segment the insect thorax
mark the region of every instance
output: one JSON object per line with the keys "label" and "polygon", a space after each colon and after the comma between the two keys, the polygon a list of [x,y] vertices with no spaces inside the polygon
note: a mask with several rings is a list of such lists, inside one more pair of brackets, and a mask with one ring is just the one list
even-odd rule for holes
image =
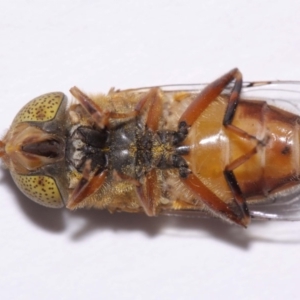
{"label": "insect thorax", "polygon": [[105,169],[114,170],[119,174],[128,177],[137,179],[153,168],[163,169],[188,167],[181,155],[182,149],[178,145],[178,139],[179,133],[176,131],[159,130],[155,132],[148,130],[144,124],[137,118],[133,118],[124,122],[121,122],[108,128],[101,129],[90,126],[77,126],[71,130],[72,133],[68,139],[66,155],[69,162],[79,173],[83,172],[85,165],[89,162],[92,170],[101,170]]}

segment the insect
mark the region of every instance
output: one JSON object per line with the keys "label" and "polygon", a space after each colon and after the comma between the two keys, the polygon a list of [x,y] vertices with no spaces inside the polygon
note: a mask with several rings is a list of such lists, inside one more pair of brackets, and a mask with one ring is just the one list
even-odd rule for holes
{"label": "insect", "polygon": [[247,228],[252,217],[266,219],[283,217],[278,213],[271,215],[260,207],[274,208],[279,204],[285,208],[294,207],[299,192],[300,154],[299,142],[300,134],[300,116],[268,104],[258,99],[251,100],[241,97],[242,89],[271,84],[267,82],[243,84],[242,75],[238,69],[234,69],[200,89],[184,89],[166,90],[158,87],[127,90],[121,91],[112,89],[107,95],[89,96],[74,86],[70,91],[76,101],[67,107],[67,96],[59,92],[46,94],[34,99],[21,109],[0,144],[0,156],[4,164],[9,170],[16,184],[25,195],[39,204],[54,208],[66,207],[70,209],[89,207],[134,213],[143,212],[150,216],[161,214],[191,213],[212,215]]}

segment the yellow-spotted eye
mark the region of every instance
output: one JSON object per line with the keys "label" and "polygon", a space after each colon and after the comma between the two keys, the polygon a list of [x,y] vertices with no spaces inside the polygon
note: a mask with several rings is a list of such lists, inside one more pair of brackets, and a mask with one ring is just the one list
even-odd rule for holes
{"label": "yellow-spotted eye", "polygon": [[49,121],[55,118],[56,114],[60,107],[64,98],[64,94],[60,92],[53,92],[46,94],[42,95],[32,100],[23,107],[16,116],[13,123],[30,122],[44,122]]}
{"label": "yellow-spotted eye", "polygon": [[20,175],[16,173],[11,172],[13,178],[16,184],[21,191],[29,198],[35,202],[41,205],[52,208],[60,208],[64,206],[63,200],[55,180],[51,177],[39,175]]}

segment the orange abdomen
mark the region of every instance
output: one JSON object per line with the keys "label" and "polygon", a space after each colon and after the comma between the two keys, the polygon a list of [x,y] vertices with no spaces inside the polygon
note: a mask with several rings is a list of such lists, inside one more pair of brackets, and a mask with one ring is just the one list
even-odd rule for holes
{"label": "orange abdomen", "polygon": [[200,178],[202,182],[224,201],[229,202],[233,197],[223,174],[224,169],[231,163],[256,148],[258,152],[233,170],[241,190],[248,200],[266,197],[274,192],[299,181],[299,116],[268,105],[262,101],[240,101],[237,108],[232,124],[258,139],[257,140],[244,138],[224,127],[222,123],[225,110],[228,101],[226,97],[221,96],[205,110],[192,127],[185,143],[191,146],[191,151],[186,158],[192,171]]}

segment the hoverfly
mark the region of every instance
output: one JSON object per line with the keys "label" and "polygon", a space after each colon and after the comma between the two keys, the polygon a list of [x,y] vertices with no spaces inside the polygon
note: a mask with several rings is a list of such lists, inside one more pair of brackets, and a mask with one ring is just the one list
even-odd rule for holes
{"label": "hoverfly", "polygon": [[[252,218],[267,219],[271,218],[292,220],[300,188],[300,126],[300,116],[269,104],[258,97],[253,99],[244,98],[240,93],[262,86],[269,86],[272,82],[243,83],[239,69],[234,69],[207,85],[201,87],[177,88],[158,87],[124,90],[112,90],[106,95],[89,96],[74,86],[70,91],[76,101],[68,106],[66,96],[59,92],[49,93],[36,98],[24,106],[15,118],[10,128],[0,144],[0,156],[4,164],[9,170],[17,186],[27,197],[42,205],[54,208],[66,207],[72,209],[87,207],[134,213],[143,212],[150,216],[162,214],[194,213],[198,215],[210,215],[246,227]],[[283,208],[282,212],[268,213],[264,209],[279,207]]]}

